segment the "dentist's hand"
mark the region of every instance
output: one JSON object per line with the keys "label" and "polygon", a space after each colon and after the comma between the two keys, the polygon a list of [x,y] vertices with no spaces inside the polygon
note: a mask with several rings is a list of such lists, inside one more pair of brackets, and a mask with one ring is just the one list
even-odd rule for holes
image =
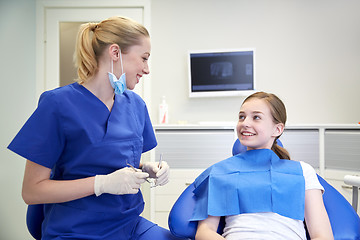
{"label": "dentist's hand", "polygon": [[169,182],[169,176],[170,170],[169,166],[166,161],[162,161],[160,167],[158,162],[147,162],[143,163],[142,167],[142,171],[148,173],[150,177],[156,179],[155,184],[156,186],[160,186],[164,185]]}
{"label": "dentist's hand", "polygon": [[102,193],[106,193],[119,195],[128,194],[137,194],[142,183],[144,183],[149,176],[149,174],[144,172],[139,171],[135,171],[133,168],[125,167],[114,172],[106,175],[95,175],[94,191],[96,196],[100,196]]}

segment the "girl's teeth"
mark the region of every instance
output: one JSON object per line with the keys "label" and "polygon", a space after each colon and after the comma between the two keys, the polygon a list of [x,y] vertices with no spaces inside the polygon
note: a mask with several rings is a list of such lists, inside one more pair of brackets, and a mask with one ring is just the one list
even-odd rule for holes
{"label": "girl's teeth", "polygon": [[246,136],[250,136],[255,135],[251,133],[241,133]]}

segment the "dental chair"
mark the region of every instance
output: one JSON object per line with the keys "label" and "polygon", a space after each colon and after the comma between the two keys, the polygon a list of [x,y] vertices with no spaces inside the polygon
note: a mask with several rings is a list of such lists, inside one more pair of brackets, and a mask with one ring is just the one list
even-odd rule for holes
{"label": "dental chair", "polygon": [[360,184],[360,176],[352,175],[347,175],[345,176],[344,177],[344,183],[348,185],[352,186],[352,205],[355,211],[357,211],[358,207],[358,199]]}
{"label": "dental chair", "polygon": [[29,233],[35,238],[33,239],[40,240],[41,238],[41,228],[44,217],[44,205],[42,204],[38,204],[36,205],[29,205],[27,209],[26,222]]}
{"label": "dental chair", "polygon": [[[335,240],[360,240],[360,219],[359,217],[350,204],[340,193],[322,178],[319,175],[318,178],[325,191],[323,195],[324,204],[328,214],[332,228]],[[173,235],[186,239],[195,239],[195,235],[197,227],[197,222],[190,222],[195,204],[195,199],[193,191],[195,189],[193,183],[187,187],[174,204],[170,212],[168,222],[169,228]],[[236,140],[233,146],[232,153],[235,155],[247,150],[246,147],[242,146],[239,140]],[[222,218],[220,222],[218,232],[221,234],[224,227],[224,219]],[[282,146],[281,142],[277,143]]]}

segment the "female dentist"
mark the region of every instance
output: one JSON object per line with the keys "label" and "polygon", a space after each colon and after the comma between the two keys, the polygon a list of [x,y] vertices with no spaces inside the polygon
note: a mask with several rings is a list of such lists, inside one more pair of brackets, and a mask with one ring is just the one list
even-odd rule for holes
{"label": "female dentist", "polygon": [[144,74],[149,74],[148,60],[151,48],[149,34],[145,27],[130,19],[122,17],[112,17],[99,23],[88,23],[80,26],[76,46],[76,63],[78,70],[78,81],[69,85],[45,92],[41,95],[37,108],[7,148],[27,159],[23,183],[23,199],[28,204],[44,204],[45,218],[42,225],[42,239],[176,239],[170,232],[139,216],[145,207],[140,187],[149,177],[154,177],[157,185],[163,185],[168,182],[169,166],[163,161],[160,167],[158,163],[140,163],[141,154],[154,148],[157,144],[145,102],[137,95],[132,90]]}

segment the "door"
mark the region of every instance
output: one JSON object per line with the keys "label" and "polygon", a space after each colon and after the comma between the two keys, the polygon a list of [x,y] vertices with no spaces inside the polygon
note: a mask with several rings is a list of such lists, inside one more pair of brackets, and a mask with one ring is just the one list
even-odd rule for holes
{"label": "door", "polygon": [[[64,44],[64,42],[75,41],[71,39],[64,40],[67,31],[72,28],[72,30],[84,22],[98,22],[106,18],[113,16],[124,16],[129,17],[141,23],[147,27],[150,32],[148,12],[150,8],[145,1],[136,1],[136,5],[130,1],[107,1],[95,3],[87,1],[57,1],[54,3],[44,0],[39,0],[37,8],[37,23],[38,21],[37,44],[37,97],[44,91],[64,85],[60,83],[60,66],[63,73],[74,72],[72,59],[68,59],[61,61],[61,57],[72,55],[73,49],[67,49],[69,45]],[[149,85],[149,76],[141,82],[133,90],[145,99],[149,97],[144,91],[145,85]],[[66,79],[69,84],[73,79]],[[67,78],[73,77],[62,74]],[[75,42],[73,42],[72,48],[75,46]],[[61,30],[66,32],[61,34]],[[77,37],[71,36],[74,39]]]}

